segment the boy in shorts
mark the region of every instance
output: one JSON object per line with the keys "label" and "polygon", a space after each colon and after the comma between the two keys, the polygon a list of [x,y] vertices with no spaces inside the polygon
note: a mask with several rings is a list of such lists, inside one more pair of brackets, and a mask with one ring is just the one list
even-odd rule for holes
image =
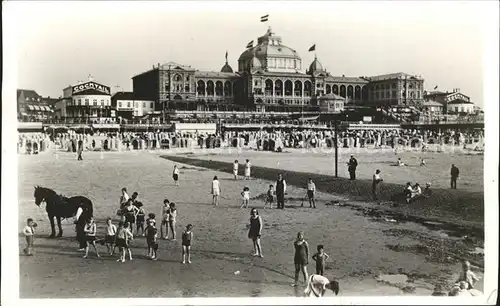
{"label": "boy in shorts", "polygon": [[24,227],[23,232],[24,236],[25,234],[27,244],[25,249],[23,250],[24,254],[28,256],[32,256],[32,250],[34,242],[35,229],[37,225],[33,220],[32,218],[28,218],[27,221],[27,225]]}

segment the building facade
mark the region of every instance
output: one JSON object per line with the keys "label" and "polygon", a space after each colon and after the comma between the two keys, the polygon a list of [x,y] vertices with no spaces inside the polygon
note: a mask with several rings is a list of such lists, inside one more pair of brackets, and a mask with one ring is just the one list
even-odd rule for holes
{"label": "building facade", "polygon": [[111,106],[111,102],[110,87],[88,80],[90,81],[67,87],[63,89],[63,96],[60,101],[56,103],[56,112],[61,119],[65,119],[69,122],[92,122],[96,123],[113,121],[115,116],[114,111]]}
{"label": "building facade", "polygon": [[341,98],[345,104],[396,105],[420,105],[424,98],[423,78],[403,73],[399,73],[370,77],[359,77],[333,76],[327,71],[316,57],[304,73],[302,69],[303,65],[302,60],[297,51],[283,44],[282,39],[269,29],[263,36],[259,37],[255,46],[251,45],[239,56],[237,73],[228,63],[226,54],[226,63],[219,72],[199,71],[191,67],[172,62],[155,66],[150,70],[133,77],[133,93],[139,99],[155,101],[155,111],[184,110],[245,110],[262,112],[269,111],[320,111],[320,96],[332,94]]}
{"label": "building facade", "polygon": [[131,119],[135,117],[141,117],[150,114],[155,110],[154,101],[148,100],[136,100],[133,92],[116,92],[111,98],[111,104],[112,108],[116,110],[116,117],[121,118]]}
{"label": "building facade", "polygon": [[35,90],[23,89],[17,89],[17,109],[18,119],[27,121],[44,120],[51,118],[53,114],[53,110],[51,106],[47,103],[46,99],[39,95]]}
{"label": "building facade", "polygon": [[447,110],[448,114],[472,114],[476,113],[476,109],[474,104],[472,102],[460,99],[456,99],[449,102],[447,102]]}

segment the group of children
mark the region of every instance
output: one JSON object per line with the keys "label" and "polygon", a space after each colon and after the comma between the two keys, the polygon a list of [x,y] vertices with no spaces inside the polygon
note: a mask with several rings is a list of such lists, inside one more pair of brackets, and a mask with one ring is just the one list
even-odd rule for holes
{"label": "group of children", "polygon": [[[307,183],[307,192],[306,196],[309,202],[310,208],[316,208],[315,200],[316,188],[314,183],[310,177]],[[268,207],[272,210],[275,197],[275,189],[274,185],[270,184],[268,189],[266,193],[266,196],[264,204],[264,209]],[[240,208],[248,208],[249,203],[250,199],[250,190],[246,185],[241,193],[242,199],[242,203]],[[300,207],[304,206],[303,200]]]}

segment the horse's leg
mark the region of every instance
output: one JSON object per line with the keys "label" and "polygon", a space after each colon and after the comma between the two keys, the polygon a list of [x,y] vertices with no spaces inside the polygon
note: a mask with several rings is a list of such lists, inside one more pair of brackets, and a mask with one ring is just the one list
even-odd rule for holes
{"label": "horse's leg", "polygon": [[55,236],[55,229],[54,216],[51,214],[48,215],[51,226],[51,233],[49,237],[50,238],[56,237]]}
{"label": "horse's leg", "polygon": [[59,231],[58,237],[62,237],[63,233],[62,227],[61,224],[61,218],[62,217],[58,216],[55,218],[57,219],[57,223]]}

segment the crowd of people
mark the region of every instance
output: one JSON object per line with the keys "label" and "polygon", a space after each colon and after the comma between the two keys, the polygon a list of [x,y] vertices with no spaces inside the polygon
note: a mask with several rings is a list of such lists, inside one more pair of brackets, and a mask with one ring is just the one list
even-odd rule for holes
{"label": "crowd of people", "polygon": [[[18,152],[26,154],[36,154],[42,150],[47,150],[53,142],[57,148],[70,152],[93,150],[116,151],[185,148],[193,148],[246,147],[266,151],[281,151],[287,148],[309,148],[334,147],[335,136],[333,130],[315,130],[311,129],[297,130],[277,130],[271,131],[262,130],[256,131],[227,131],[215,133],[199,132],[166,132],[162,131],[150,132],[109,132],[89,131],[81,134],[71,130],[65,132],[41,133],[20,133],[18,144]],[[466,148],[469,144],[473,150],[480,151],[484,150],[483,131],[466,132],[451,130],[440,132],[427,130],[405,129],[373,129],[371,130],[341,130],[337,136],[337,147],[342,148],[382,148],[387,147],[396,148],[418,148],[422,150],[428,150],[429,144],[448,145]]]}

